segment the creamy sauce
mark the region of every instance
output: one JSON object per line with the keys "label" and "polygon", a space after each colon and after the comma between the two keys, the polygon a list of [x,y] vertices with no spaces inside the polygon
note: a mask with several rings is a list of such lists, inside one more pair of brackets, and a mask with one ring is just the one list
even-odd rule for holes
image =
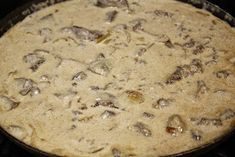
{"label": "creamy sauce", "polygon": [[235,125],[235,30],[209,13],[172,0],[133,0],[116,2],[108,0],[93,1],[71,0],[44,9],[29,16],[6,33],[0,40],[0,113],[0,125],[12,135],[27,144],[49,153],[65,156],[93,157],[126,156],[149,157],[173,154],[192,149],[208,143],[230,131]]}

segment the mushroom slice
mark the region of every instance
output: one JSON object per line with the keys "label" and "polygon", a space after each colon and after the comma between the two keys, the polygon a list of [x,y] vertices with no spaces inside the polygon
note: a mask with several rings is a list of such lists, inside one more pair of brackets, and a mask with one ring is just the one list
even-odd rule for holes
{"label": "mushroom slice", "polygon": [[89,64],[88,70],[94,73],[99,75],[106,76],[109,74],[112,69],[112,66],[110,61],[106,59],[104,59],[100,60],[94,61]]}
{"label": "mushroom slice", "polygon": [[113,157],[121,157],[122,155],[121,151],[119,149],[115,148],[114,149],[113,147],[112,152]]}
{"label": "mushroom slice", "polygon": [[115,116],[117,114],[115,112],[107,110],[105,110],[101,115],[102,120],[103,119],[107,119]]}
{"label": "mushroom slice", "polygon": [[175,72],[167,79],[166,84],[172,84],[183,79],[184,78],[188,78],[186,77],[192,76],[196,73],[203,72],[203,68],[201,60],[197,59],[193,59],[191,63],[189,64],[187,64],[180,66],[177,67]]}
{"label": "mushroom slice", "polygon": [[222,120],[227,120],[231,119],[235,117],[235,112],[231,109],[226,109],[225,111],[220,114],[221,121]]}
{"label": "mushroom slice", "polygon": [[143,117],[150,119],[156,118],[155,117],[155,115],[151,113],[147,112],[143,112],[142,116],[143,114]]}
{"label": "mushroom slice", "polygon": [[20,103],[21,102],[14,101],[16,100],[11,99],[8,97],[1,95],[0,96],[0,107],[2,111],[9,111],[17,107]]}
{"label": "mushroom slice", "polygon": [[170,106],[173,101],[173,99],[169,99],[161,98],[156,101],[158,102],[153,103],[152,106],[153,108],[160,109]]}
{"label": "mushroom slice", "polygon": [[87,78],[87,74],[85,72],[81,71],[82,72],[79,72],[75,75],[73,76],[72,80],[77,81],[85,80]]}
{"label": "mushroom slice", "polygon": [[196,141],[200,141],[202,138],[202,133],[203,135],[202,131],[193,129],[192,131],[191,129],[191,135],[192,139],[194,139]]}
{"label": "mushroom slice", "polygon": [[191,121],[195,123],[196,125],[201,126],[214,126],[218,127],[223,125],[222,120],[219,118],[210,118],[203,117],[199,118],[191,118]]}
{"label": "mushroom slice", "polygon": [[129,22],[132,28],[132,30],[136,32],[136,31],[140,30],[144,30],[143,25],[143,24],[147,22],[147,20],[143,18],[139,18],[135,19]]}
{"label": "mushroom slice", "polygon": [[198,82],[197,80],[197,87],[198,85],[197,89],[198,87],[196,94],[197,98],[198,97],[203,94],[207,93],[209,90],[209,89],[206,84],[203,80],[199,80]]}
{"label": "mushroom slice", "polygon": [[27,135],[27,133],[25,129],[19,126],[15,125],[11,125],[7,127],[6,130],[12,135],[18,139],[23,140]]}
{"label": "mushroom slice", "polygon": [[34,72],[47,60],[42,56],[35,52],[32,53],[28,53],[30,54],[24,56],[23,59],[24,62],[30,64],[30,69]]}
{"label": "mushroom slice", "polygon": [[152,136],[152,132],[151,131],[146,124],[145,124],[141,122],[136,122],[133,126],[133,128],[136,132],[140,133],[145,136],[148,137]]}
{"label": "mushroom slice", "polygon": [[175,14],[161,10],[155,10],[154,13],[156,16],[162,17],[166,17],[170,18]]}
{"label": "mushroom slice", "polygon": [[129,7],[128,2],[127,0],[97,0],[96,6],[103,8],[108,7],[116,7],[120,8],[125,7]]}
{"label": "mushroom slice", "polygon": [[73,26],[71,27],[65,27],[61,29],[61,31],[66,33],[73,34],[79,39],[84,40],[93,41],[101,37],[102,36],[104,35],[99,31],[95,30],[89,30],[89,29],[77,26]]}
{"label": "mushroom slice", "polygon": [[[40,89],[36,87],[36,83],[32,80],[31,79],[23,78],[16,78],[15,80],[17,83],[20,89],[19,93],[23,96],[25,96],[30,93],[31,93],[32,96],[36,94],[34,93],[36,88],[38,89],[36,90],[38,90]],[[39,93],[38,94],[41,92],[39,90]]]}
{"label": "mushroom slice", "polygon": [[216,77],[221,79],[221,78],[225,79],[229,77],[232,73],[231,71],[227,70],[221,70],[217,72],[216,73]]}
{"label": "mushroom slice", "polygon": [[101,93],[97,99],[96,98],[96,103],[91,107],[96,107],[100,106],[114,108],[119,109],[118,105],[116,104],[118,104],[116,100],[116,97],[109,93]]}
{"label": "mushroom slice", "polygon": [[167,123],[166,132],[172,135],[173,136],[178,136],[179,134],[184,132],[186,128],[186,124],[185,123],[182,119],[180,115],[175,114],[171,116],[168,119]]}
{"label": "mushroom slice", "polygon": [[106,17],[105,21],[109,22],[109,23],[113,22],[116,17],[118,13],[116,10],[112,10],[114,11],[110,11],[106,13]]}
{"label": "mushroom slice", "polygon": [[124,92],[126,93],[129,100],[136,103],[140,103],[139,104],[144,102],[145,101],[144,96],[141,92],[132,90],[128,90]]}
{"label": "mushroom slice", "polygon": [[39,35],[43,37],[44,39],[43,38],[43,43],[45,43],[51,40],[52,30],[50,28],[44,27],[46,28],[43,28],[38,31]]}

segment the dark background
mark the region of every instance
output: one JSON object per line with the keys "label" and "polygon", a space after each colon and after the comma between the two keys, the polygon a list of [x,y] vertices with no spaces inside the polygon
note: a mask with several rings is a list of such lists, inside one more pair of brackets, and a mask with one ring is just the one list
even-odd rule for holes
{"label": "dark background", "polygon": [[[21,5],[26,2],[30,1],[32,0],[0,0],[0,20],[3,17],[8,13],[13,10],[18,6]],[[222,8],[230,13],[235,17],[235,0],[207,0],[209,1],[220,6]]]}
{"label": "dark background", "polygon": [[[33,157],[33,155],[23,150],[8,140],[0,134],[0,157]],[[235,135],[232,135],[228,141],[220,145],[214,149],[210,151],[201,157],[235,157]],[[1,19],[16,8],[21,5],[27,2],[32,1],[30,0],[0,0],[0,19]],[[235,17],[235,0],[207,0],[209,1],[220,6],[222,8],[231,14]]]}

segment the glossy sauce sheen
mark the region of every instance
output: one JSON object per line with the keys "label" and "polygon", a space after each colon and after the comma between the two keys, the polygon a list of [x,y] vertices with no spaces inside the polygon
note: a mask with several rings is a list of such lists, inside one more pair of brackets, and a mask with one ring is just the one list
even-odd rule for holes
{"label": "glossy sauce sheen", "polygon": [[235,30],[225,23],[207,12],[173,0],[134,0],[124,1],[106,0],[92,1],[73,0],[55,5],[34,13],[8,31],[0,40],[0,125],[12,135],[29,145],[49,153],[65,156],[91,157],[95,156],[104,157],[135,157],[153,157],[178,153],[196,148],[222,136],[234,128],[235,122]]}

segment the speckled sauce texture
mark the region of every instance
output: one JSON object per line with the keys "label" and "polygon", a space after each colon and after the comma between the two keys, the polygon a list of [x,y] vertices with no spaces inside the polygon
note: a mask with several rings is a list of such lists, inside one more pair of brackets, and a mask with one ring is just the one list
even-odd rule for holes
{"label": "speckled sauce texture", "polygon": [[196,148],[211,142],[232,130],[235,124],[235,30],[209,13],[186,4],[172,0],[77,0],[71,0],[46,8],[31,15],[12,28],[0,38],[0,126],[16,138],[31,146],[52,154],[71,157],[154,157],[178,153]]}

